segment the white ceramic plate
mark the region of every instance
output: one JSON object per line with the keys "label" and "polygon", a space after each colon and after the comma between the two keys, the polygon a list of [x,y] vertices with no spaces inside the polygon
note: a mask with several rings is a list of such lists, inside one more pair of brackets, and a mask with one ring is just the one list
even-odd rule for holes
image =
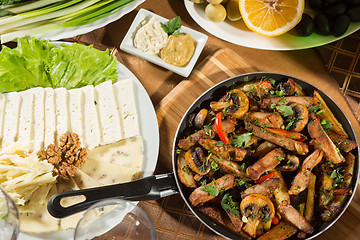
{"label": "white ceramic plate", "polygon": [[[137,110],[139,118],[140,132],[143,139],[143,150],[144,158],[143,173],[143,177],[147,177],[153,175],[157,162],[158,157],[159,145],[159,131],[156,113],[150,98],[145,89],[135,75],[123,65],[118,62],[117,66],[117,70],[119,74],[118,81],[120,81],[123,79],[132,79],[134,84],[134,89],[137,106]],[[50,240],[56,240],[73,239],[74,229],[68,230],[51,233],[35,235],[30,234],[20,233],[18,240]],[[59,41],[54,45],[59,46]]]}
{"label": "white ceramic plate", "polygon": [[140,10],[135,18],[122,42],[120,46],[121,50],[145,59],[153,63],[163,67],[172,71],[182,76],[187,77],[191,72],[206,42],[208,37],[206,35],[196,31],[184,26],[181,27],[180,32],[183,33],[189,33],[196,42],[196,47],[195,52],[189,63],[184,67],[177,67],[167,63],[162,60],[159,56],[152,54],[147,54],[138,49],[134,47],[133,43],[133,39],[137,30],[141,27],[141,23],[145,20],[145,21],[149,21],[152,17],[156,17],[156,19],[165,24],[169,19],[164,18],[149,11],[144,9],[140,9]]}
{"label": "white ceramic plate", "polygon": [[192,18],[198,24],[205,30],[215,36],[223,40],[239,45],[247,47],[268,50],[292,50],[305,49],[320,46],[340,39],[360,29],[360,22],[351,24],[347,32],[342,37],[327,36],[323,36],[314,33],[308,37],[301,37],[294,34],[293,31],[276,37],[265,37],[253,32],[247,28],[243,21],[232,22],[228,20],[220,23],[214,23],[207,19],[204,11],[206,4],[196,4],[188,0],[184,0],[185,7]]}
{"label": "white ceramic plate", "polygon": [[41,39],[54,40],[58,40],[66,38],[70,38],[75,36],[87,33],[99,28],[106,26],[106,25],[119,19],[126,14],[132,11],[139,5],[145,1],[146,0],[135,0],[135,1],[129,4],[119,11],[113,14],[89,24],[81,26],[75,27],[64,28],[62,29],[52,31],[47,33],[37,34],[35,36],[36,38]]}

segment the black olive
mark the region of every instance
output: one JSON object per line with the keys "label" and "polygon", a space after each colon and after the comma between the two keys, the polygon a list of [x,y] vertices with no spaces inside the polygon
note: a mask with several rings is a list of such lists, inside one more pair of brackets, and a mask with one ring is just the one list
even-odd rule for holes
{"label": "black olive", "polygon": [[317,14],[314,19],[314,24],[316,29],[318,33],[325,36],[330,35],[330,30],[331,32],[330,26],[330,22],[328,18],[325,14],[321,13],[319,14]]}
{"label": "black olive", "polygon": [[332,34],[337,37],[338,37],[344,34],[347,30],[350,24],[350,17],[345,14],[341,14],[343,15],[340,15],[335,18],[332,30]]}
{"label": "black olive", "polygon": [[326,4],[328,5],[332,5],[336,3],[338,0],[326,0]]}
{"label": "black olive", "polygon": [[327,17],[331,18],[335,18],[335,17],[344,13],[345,13],[346,9],[346,5],[344,3],[340,2],[329,6],[324,9],[324,13]]}
{"label": "black olive", "polygon": [[354,7],[350,9],[347,11],[347,15],[349,16],[351,21],[354,22],[359,22],[360,20],[360,6],[356,7]]}
{"label": "black olive", "polygon": [[307,14],[303,14],[302,17],[301,21],[296,25],[295,29],[297,33],[301,36],[308,36],[312,34],[314,30],[314,22],[310,15]]}
{"label": "black olive", "polygon": [[312,9],[317,10],[321,10],[325,7],[326,1],[327,0],[308,0],[309,5]]}
{"label": "black olive", "polygon": [[344,3],[349,7],[355,6],[359,6],[360,4],[360,0],[343,0]]}

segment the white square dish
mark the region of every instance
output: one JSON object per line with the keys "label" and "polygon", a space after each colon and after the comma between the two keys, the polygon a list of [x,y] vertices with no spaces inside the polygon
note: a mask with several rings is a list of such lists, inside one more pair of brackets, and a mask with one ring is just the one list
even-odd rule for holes
{"label": "white square dish", "polygon": [[186,66],[182,67],[178,67],[167,63],[162,60],[159,56],[152,54],[146,53],[134,47],[133,40],[137,31],[141,26],[142,21],[149,21],[153,17],[165,24],[169,20],[144,9],[140,9],[123,40],[120,45],[120,49],[124,51],[142,58],[146,59],[146,60],[170,70],[182,76],[187,77],[189,76],[201,52],[205,45],[208,38],[206,35],[196,31],[184,26],[181,27],[180,32],[190,34],[196,42],[196,48],[194,54],[189,62]]}

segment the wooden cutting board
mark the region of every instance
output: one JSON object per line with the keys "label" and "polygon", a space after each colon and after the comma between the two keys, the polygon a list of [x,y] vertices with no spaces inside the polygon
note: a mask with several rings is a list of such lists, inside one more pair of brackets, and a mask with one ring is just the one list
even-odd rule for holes
{"label": "wooden cutting board", "polygon": [[160,163],[166,166],[170,171],[172,168],[172,152],[173,140],[175,136],[178,125],[185,112],[197,97],[212,86],[226,79],[245,73],[257,71],[257,69],[252,66],[230,49],[220,49],[212,55],[207,57],[191,74],[188,79],[184,80],[180,83],[168,94],[159,103],[156,107],[156,110],[160,133],[160,140],[159,159]]}

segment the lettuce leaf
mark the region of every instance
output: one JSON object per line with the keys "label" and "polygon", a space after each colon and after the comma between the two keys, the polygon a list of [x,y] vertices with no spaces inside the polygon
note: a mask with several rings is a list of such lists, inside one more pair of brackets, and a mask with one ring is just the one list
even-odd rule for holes
{"label": "lettuce leaf", "polygon": [[68,89],[77,88],[89,85],[96,85],[108,80],[115,81],[118,77],[116,66],[117,62],[115,57],[108,54],[108,51],[100,51],[90,46],[78,44],[67,45],[63,44],[59,48],[45,40],[39,40],[32,38],[30,39],[18,39],[18,44],[16,48],[11,49],[4,46],[0,54],[0,92],[20,91],[35,87],[50,87],[57,88],[64,87]]}

